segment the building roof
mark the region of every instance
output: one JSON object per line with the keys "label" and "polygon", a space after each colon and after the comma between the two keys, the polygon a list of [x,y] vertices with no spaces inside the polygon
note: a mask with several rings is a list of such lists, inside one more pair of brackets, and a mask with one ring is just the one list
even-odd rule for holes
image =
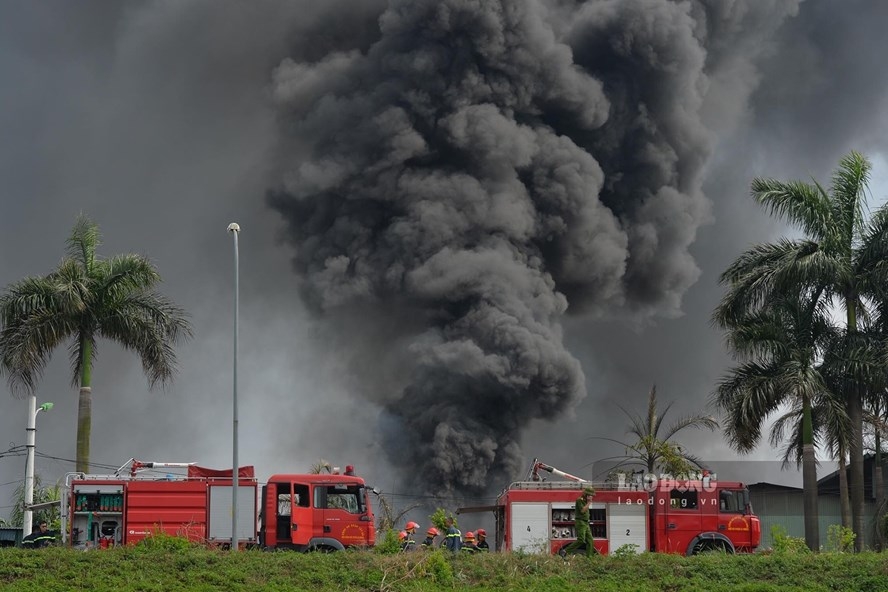
{"label": "building roof", "polygon": [[[873,491],[873,476],[875,465],[873,454],[868,454],[864,456],[864,497],[867,499],[875,499],[875,495]],[[839,484],[839,471],[837,470],[818,480],[818,490],[821,495],[826,494],[838,495],[840,491]],[[883,456],[883,483],[888,484],[888,471],[884,467],[886,458]],[[845,469],[850,474],[850,466]]]}
{"label": "building roof", "polygon": [[765,482],[758,482],[747,486],[752,491],[802,491],[802,488]]}

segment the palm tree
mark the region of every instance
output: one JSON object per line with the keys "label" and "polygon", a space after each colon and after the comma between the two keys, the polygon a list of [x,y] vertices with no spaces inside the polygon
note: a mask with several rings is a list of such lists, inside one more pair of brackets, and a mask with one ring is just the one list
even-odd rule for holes
{"label": "palm tree", "polygon": [[310,466],[309,470],[309,474],[313,474],[332,473],[332,467],[330,463],[324,459],[319,459]]}
{"label": "palm tree", "polygon": [[822,415],[832,418],[842,414],[837,413],[818,359],[826,347],[837,338],[837,330],[830,324],[828,307],[817,292],[772,299],[743,317],[733,316],[730,306],[734,296],[732,289],[714,314],[714,321],[727,332],[728,346],[742,363],[731,370],[719,383],[715,392],[715,403],[726,415],[725,436],[730,444],[741,453],[752,451],[760,441],[764,421],[783,406],[789,405],[791,412],[776,422],[771,441],[780,442],[788,420],[796,420],[793,438],[800,444],[803,478],[806,545],[813,550],[819,549],[814,409],[818,407],[830,411]]}
{"label": "palm tree", "polygon": [[127,254],[105,259],[98,256],[96,250],[100,243],[98,227],[82,214],[77,220],[67,243],[67,253],[56,269],[46,276],[28,277],[9,285],[0,296],[0,373],[6,374],[13,393],[35,393],[39,379],[54,350],[67,342],[71,360],[72,385],[79,386],[79,397],[76,451],[76,471],[88,472],[90,454],[92,368],[97,355],[96,345],[99,338],[109,339],[136,353],[140,358],[150,387],[168,384],[176,371],[176,358],[173,345],[191,336],[191,327],[184,312],[154,289],[161,279],[154,265],[144,256]]}
{"label": "palm tree", "polygon": [[621,461],[613,468],[632,466],[642,466],[649,475],[658,469],[671,474],[687,474],[695,467],[702,468],[701,461],[695,456],[683,450],[673,439],[678,433],[688,428],[716,430],[719,423],[712,417],[701,415],[695,415],[684,417],[673,423],[661,433],[665,417],[672,406],[672,401],[659,414],[657,408],[657,395],[655,384],[649,392],[648,410],[646,415],[631,412],[619,405],[620,410],[631,420],[627,433],[638,439],[632,442],[624,442],[616,439],[599,437],[593,438],[614,442],[624,447],[626,455],[611,458]]}
{"label": "palm tree", "polygon": [[[884,263],[888,258],[888,210],[884,205],[867,222],[864,215],[871,166],[865,157],[855,151],[841,158],[828,190],[815,181],[811,183],[757,178],[752,182],[751,193],[756,201],[803,232],[803,238],[793,240],[784,238],[774,243],[756,245],[741,255],[722,275],[722,281],[731,284],[731,297],[722,303],[723,313],[729,316],[741,316],[775,296],[798,293],[802,289],[819,290],[819,298],[831,303],[834,299],[844,308],[848,343],[855,343],[859,319],[865,317],[864,299],[879,297],[888,282],[888,267]],[[849,443],[851,471],[850,488],[853,528],[857,535],[856,548],[860,551],[863,541],[863,424],[862,405],[866,387],[862,382],[863,376],[854,375],[853,386],[844,395],[852,432]],[[850,369],[855,366],[854,360],[848,360]]]}
{"label": "palm tree", "polygon": [[[851,528],[850,507],[848,503],[847,460],[848,439],[851,431],[844,401],[834,395],[835,391],[828,383],[829,392],[825,393],[821,400],[814,404],[811,411],[814,447],[821,447],[829,452],[838,465],[841,523],[843,527]],[[778,447],[782,442],[786,442],[783,458],[784,467],[792,463],[797,467],[801,467],[804,459],[803,416],[801,409],[793,409],[781,416],[772,426],[769,440],[772,447]]]}

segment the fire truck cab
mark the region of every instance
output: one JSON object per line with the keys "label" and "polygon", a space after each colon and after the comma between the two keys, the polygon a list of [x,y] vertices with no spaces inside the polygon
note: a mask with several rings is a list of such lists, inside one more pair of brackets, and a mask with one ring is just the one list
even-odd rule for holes
{"label": "fire truck cab", "polygon": [[353,547],[371,546],[375,544],[375,526],[369,498],[370,491],[361,478],[350,475],[320,474],[286,475],[277,474],[271,477],[266,485],[262,487],[262,507],[260,517],[259,541],[261,546],[271,549],[320,550],[330,551]]}

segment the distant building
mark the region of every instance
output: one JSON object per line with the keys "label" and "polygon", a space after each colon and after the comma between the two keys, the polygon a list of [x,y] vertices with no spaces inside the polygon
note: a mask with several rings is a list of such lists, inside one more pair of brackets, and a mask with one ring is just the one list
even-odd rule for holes
{"label": "distant building", "polygon": [[[804,537],[803,488],[767,483],[755,483],[748,486],[753,510],[761,518],[762,538],[760,549],[767,549],[773,546],[771,527],[775,525],[782,525],[789,536]],[[839,472],[835,471],[818,480],[818,498],[819,532],[821,547],[827,548],[828,527],[834,524],[841,525],[841,512],[839,490]],[[877,532],[876,505],[876,496],[873,487],[873,478],[875,465],[873,455],[867,455],[864,460],[864,547],[869,548],[877,548],[879,543]],[[886,486],[885,490],[888,495],[888,458],[883,457],[883,481]]]}
{"label": "distant building", "polygon": [[21,544],[23,528],[19,527],[0,527],[0,547],[18,546]]}

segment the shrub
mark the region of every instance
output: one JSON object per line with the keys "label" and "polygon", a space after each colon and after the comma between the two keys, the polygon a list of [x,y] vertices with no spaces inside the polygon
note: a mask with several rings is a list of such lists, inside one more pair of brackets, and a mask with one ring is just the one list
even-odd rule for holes
{"label": "shrub", "polygon": [[827,548],[831,551],[843,553],[853,551],[856,535],[852,529],[838,524],[833,524],[828,527],[827,538]]}
{"label": "shrub", "polygon": [[158,530],[153,532],[137,543],[136,547],[139,548],[154,551],[184,551],[198,546],[185,538],[168,534]]}
{"label": "shrub", "polygon": [[426,553],[425,564],[425,573],[429,575],[437,584],[444,585],[449,585],[452,583],[454,574],[453,569],[450,563],[444,555],[444,552],[438,549]]}
{"label": "shrub", "polygon": [[625,544],[615,549],[611,555],[615,557],[626,557],[635,556],[640,545],[634,544]]}
{"label": "shrub", "polygon": [[393,529],[387,529],[381,540],[378,540],[376,546],[374,547],[374,551],[380,554],[389,555],[396,554],[401,551],[401,543],[399,540],[397,531]]}
{"label": "shrub", "polygon": [[448,514],[445,509],[439,507],[429,516],[431,523],[443,533],[446,531],[446,518],[451,517],[454,522],[454,526],[458,526],[457,520],[453,513]]}
{"label": "shrub", "polygon": [[782,525],[775,525],[771,527],[771,534],[773,541],[773,549],[775,553],[782,554],[799,554],[810,553],[811,551],[807,546],[803,537],[792,537],[787,535],[786,530]]}

